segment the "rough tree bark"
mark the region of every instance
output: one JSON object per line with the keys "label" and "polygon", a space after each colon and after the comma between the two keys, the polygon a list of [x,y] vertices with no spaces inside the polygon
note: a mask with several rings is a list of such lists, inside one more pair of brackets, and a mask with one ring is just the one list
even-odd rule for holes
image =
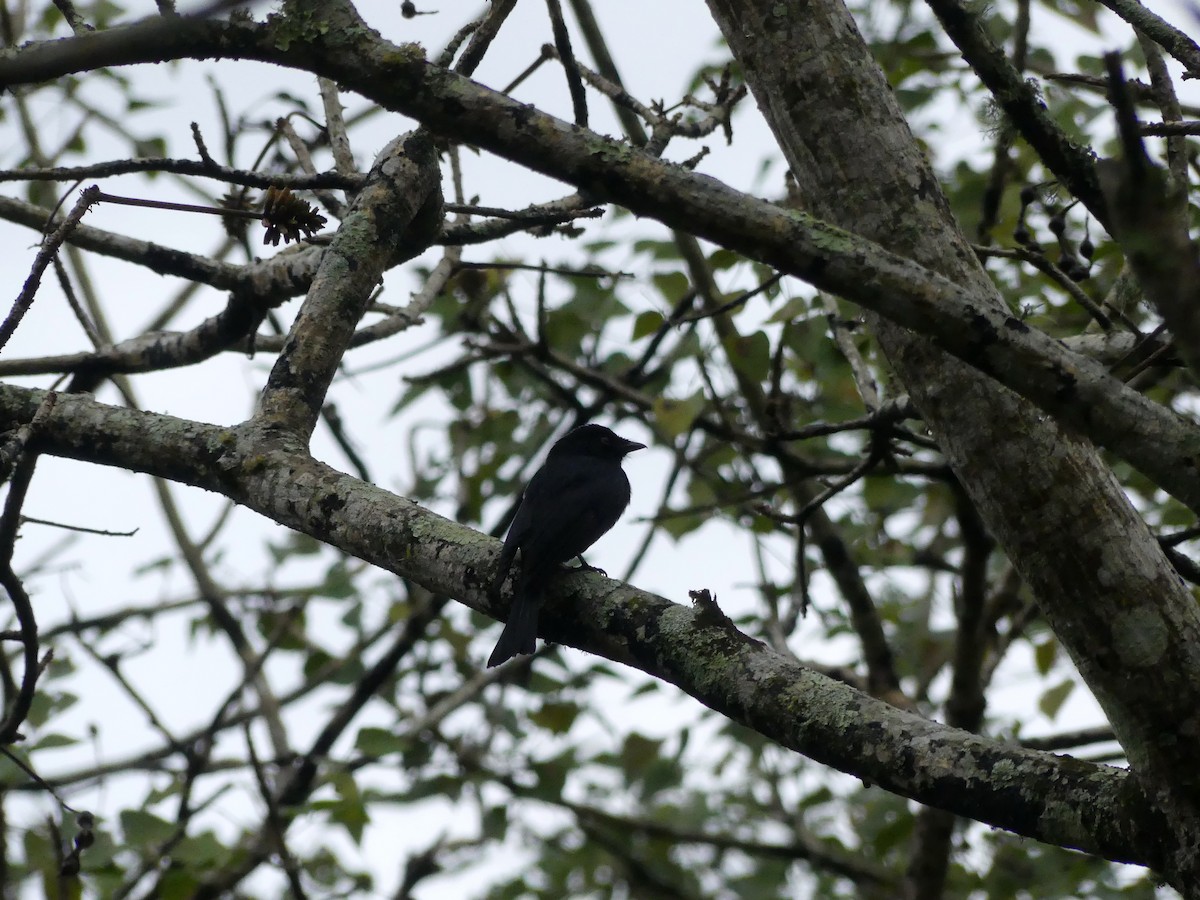
{"label": "rough tree bark", "polygon": [[[940,351],[927,339],[876,316],[869,317],[878,339],[987,525],[1038,598],[1041,609],[1100,702],[1149,796],[1154,797],[1171,819],[1169,877],[1186,894],[1200,881],[1200,773],[1194,765],[1194,740],[1199,724],[1200,622],[1195,603],[1094,447],[985,375]],[[710,5],[793,172],[805,210],[924,264],[1003,309],[1003,302],[960,231],[934,175],[846,7],[838,0],[785,5],[767,0],[710,0]],[[916,848],[909,886],[915,897],[940,896],[950,835],[948,821],[925,819],[918,835],[937,845]],[[977,729],[982,713],[956,724]]]}

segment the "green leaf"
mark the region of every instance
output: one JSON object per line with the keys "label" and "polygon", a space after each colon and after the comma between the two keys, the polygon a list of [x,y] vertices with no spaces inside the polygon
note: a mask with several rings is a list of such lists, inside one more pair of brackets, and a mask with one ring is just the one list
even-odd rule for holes
{"label": "green leaf", "polygon": [[503,841],[507,832],[508,822],[508,810],[506,806],[494,806],[488,808],[484,813],[481,820],[481,835],[488,839],[499,842]]}
{"label": "green leaf", "polygon": [[542,704],[541,708],[529,714],[530,720],[535,724],[550,731],[555,734],[564,734],[569,731],[581,710],[578,704],[571,702],[553,702],[549,701]]}
{"label": "green leaf", "polygon": [[165,139],[161,137],[153,137],[136,140],[134,144],[134,150],[135,156],[145,158],[157,158],[167,156],[167,145]]}
{"label": "green leaf", "polygon": [[[442,801],[455,801],[460,797],[466,785],[464,779],[457,775],[445,774],[440,774],[432,777],[420,779],[412,783],[405,793],[405,798],[408,803],[414,803],[427,798],[436,798]],[[403,761],[408,764],[408,758]]]}
{"label": "green leaf", "polygon": [[176,825],[143,810],[125,810],[120,815],[121,831],[127,844],[148,848],[156,847],[174,835],[177,829]]}
{"label": "green leaf", "polygon": [[674,306],[692,289],[689,279],[681,272],[671,272],[669,273],[657,274],[653,276],[653,282],[668,304]]}
{"label": "green leaf", "polygon": [[410,742],[406,739],[399,736],[389,729],[374,727],[365,727],[360,729],[356,737],[355,744],[356,748],[366,756],[377,758],[392,753],[405,751]]}
{"label": "green leaf", "polygon": [[715,270],[726,270],[736,265],[745,261],[746,258],[734,251],[723,248],[718,248],[709,255],[709,262],[711,267]]}
{"label": "green leaf", "polygon": [[1068,679],[1044,692],[1039,700],[1039,709],[1046,717],[1052,720],[1056,717],[1062,706],[1075,687],[1075,681]]}
{"label": "green leaf", "polygon": [[217,838],[211,831],[206,831],[197,835],[189,836],[176,845],[171,852],[171,857],[178,861],[185,862],[198,867],[215,867],[227,860],[230,852]]}
{"label": "green leaf", "polygon": [[356,844],[361,844],[364,830],[369,821],[369,817],[364,799],[353,776],[345,772],[336,774],[330,779],[340,798],[328,807],[330,819],[343,826]]}
{"label": "green leaf", "polygon": [[635,732],[627,737],[621,751],[621,763],[627,777],[631,781],[640,780],[650,765],[659,759],[662,745],[661,741],[647,738]]}
{"label": "green leaf", "polygon": [[281,543],[268,545],[268,549],[274,561],[280,563],[293,556],[308,556],[318,554],[325,545],[311,536],[295,532],[289,532],[286,537]]}
{"label": "green leaf", "polygon": [[884,822],[875,835],[874,846],[877,853],[881,855],[906,844],[912,833],[913,819],[909,816],[898,816]]}
{"label": "green leaf", "polygon": [[730,361],[736,370],[747,378],[761,382],[767,379],[770,368],[770,342],[765,332],[760,331],[749,335],[728,339],[723,342]]}
{"label": "green leaf", "polygon": [[808,316],[810,305],[810,300],[803,296],[793,296],[769,317],[767,323],[776,323],[789,322]]}
{"label": "green leaf", "polygon": [[711,517],[707,514],[694,512],[686,514],[670,514],[658,521],[658,526],[674,539],[677,540],[701,527]]}
{"label": "green leaf", "polygon": [[65,879],[61,878],[55,869],[46,869],[42,871],[43,889],[43,897],[54,897],[58,900],[82,900],[82,882],[79,878]]}
{"label": "green leaf", "polygon": [[318,595],[336,599],[346,599],[356,594],[358,589],[352,578],[346,558],[339,558],[329,568],[326,572],[325,578],[318,590]]}
{"label": "green leaf", "polygon": [[135,568],[132,573],[137,576],[164,571],[171,568],[176,564],[177,560],[172,557],[159,557]]}
{"label": "green leaf", "polygon": [[633,249],[637,252],[646,252],[656,259],[678,259],[680,250],[674,241],[644,239],[634,242]]}
{"label": "green leaf", "polygon": [[648,765],[642,778],[641,798],[645,801],[664,790],[677,787],[682,782],[682,769],[676,760],[657,757]]}
{"label": "green leaf", "polygon": [[561,797],[567,778],[575,769],[577,764],[572,752],[568,751],[550,759],[536,762],[531,766],[537,778],[534,795],[556,800]]}
{"label": "green leaf", "polygon": [[653,413],[660,427],[672,438],[677,437],[687,432],[706,406],[706,400],[701,390],[684,400],[676,400],[664,397],[656,397],[653,404]]}
{"label": "green leaf", "polygon": [[1052,637],[1035,646],[1034,651],[1035,664],[1039,674],[1044,676],[1049,673],[1058,655],[1058,642]]}
{"label": "green leaf", "polygon": [[51,733],[42,736],[28,748],[30,751],[35,750],[53,749],[58,748],[74,746],[80,742],[77,739],[64,735],[56,733]]}
{"label": "green leaf", "polygon": [[156,895],[163,900],[184,900],[195,896],[199,887],[199,882],[195,873],[178,867],[167,871],[156,885]]}
{"label": "green leaf", "polygon": [[632,340],[637,340],[658,331],[665,321],[665,317],[660,312],[654,311],[646,311],[639,314],[635,321],[632,334]]}

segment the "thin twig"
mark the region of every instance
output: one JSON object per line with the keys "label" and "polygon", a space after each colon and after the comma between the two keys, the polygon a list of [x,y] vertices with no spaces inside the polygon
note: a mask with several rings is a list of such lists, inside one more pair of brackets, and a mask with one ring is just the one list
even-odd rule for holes
{"label": "thin twig", "polygon": [[25,451],[28,444],[42,427],[56,405],[57,394],[49,392],[31,421],[23,430],[25,434],[21,451],[15,466],[0,521],[0,583],[5,589],[13,605],[22,636],[24,667],[20,688],[0,726],[0,745],[10,744],[20,739],[19,731],[32,706],[37,681],[42,670],[37,624],[30,599],[11,564],[21,518],[20,512],[34,473],[38,455]]}
{"label": "thin twig", "polygon": [[285,832],[286,826],[277,804],[263,765],[258,756],[250,729],[250,723],[246,721],[243,725],[243,733],[251,766],[260,795],[267,809],[265,824],[275,844],[275,848],[287,878],[290,890],[290,896],[296,900],[304,900],[307,896],[300,878],[300,870],[295,858],[287,846]]}
{"label": "thin twig", "polygon": [[69,234],[73,231],[89,208],[100,199],[101,194],[98,187],[93,186],[83,191],[69,214],[59,227],[45,240],[37,253],[29,275],[11,310],[0,327],[0,350],[6,345],[35,298],[43,273]]}
{"label": "thin twig", "polygon": [[[363,183],[365,176],[354,174],[345,175],[333,172],[301,175],[278,173],[267,173],[221,166],[209,161],[166,158],[137,158],[115,160],[78,166],[22,168],[18,169],[0,170],[0,182],[47,181],[75,181],[138,173],[165,173],[208,178],[228,183],[263,189],[270,187],[284,187],[296,190],[314,190],[319,188],[353,190]],[[276,134],[267,149],[275,142]]]}
{"label": "thin twig", "polygon": [[55,6],[63,16],[72,31],[76,36],[86,34],[95,30],[92,26],[87,23],[75,8],[71,0],[53,0]]}
{"label": "thin twig", "polygon": [[575,124],[582,128],[588,126],[588,114],[586,96],[578,65],[575,59],[559,0],[546,0],[551,22],[555,45],[558,57],[564,69],[572,101]]}
{"label": "thin twig", "polygon": [[675,325],[702,320],[726,313],[739,308],[754,297],[768,290],[778,284],[784,276],[780,273],[775,273],[756,287],[740,294],[731,300],[713,309],[706,309],[685,315],[674,316],[669,320],[671,325]]}
{"label": "thin twig", "polygon": [[325,127],[336,169],[341,174],[348,177],[358,174],[356,165],[350,145],[337,85],[331,80],[324,77],[317,79],[326,119]]}
{"label": "thin twig", "polygon": [[20,518],[23,523],[39,524],[77,532],[105,536],[131,537],[137,534],[140,529],[135,528],[130,531],[114,531],[89,528],[82,526],[42,519],[24,515]]}
{"label": "thin twig", "polygon": [[454,71],[461,75],[470,76],[481,62],[483,56],[496,37],[501,26],[515,7],[517,0],[492,0],[487,13],[474,30],[467,46],[454,67]]}
{"label": "thin twig", "polygon": [[120,205],[176,211],[183,211],[227,217],[234,217],[261,220],[261,212],[256,211],[190,204],[158,200],[151,200],[107,194],[95,187],[94,200]]}

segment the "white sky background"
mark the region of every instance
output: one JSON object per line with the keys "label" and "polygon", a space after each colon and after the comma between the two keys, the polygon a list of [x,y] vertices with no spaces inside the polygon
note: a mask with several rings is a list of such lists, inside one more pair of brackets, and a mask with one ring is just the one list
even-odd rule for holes
{"label": "white sky background", "polygon": [[[43,630],[74,612],[81,616],[195,593],[182,566],[131,578],[132,570],[175,552],[147,477],[43,456],[24,511],[31,516],[116,531],[139,529],[133,538],[82,536],[27,583]],[[142,95],[161,98],[164,107],[119,116],[139,135],[166,135],[170,156],[196,158],[188,123],[195,119],[220,161],[220,128],[208,77],[220,84],[233,113],[269,121],[289,108],[263,100],[282,90],[307,98],[315,117],[322,117],[314,79],[305,75],[252,63],[209,62],[121,69]],[[593,4],[628,90],[642,101],[680,99],[699,63],[724,59],[717,30],[700,0],[599,0]],[[135,625],[101,642],[99,651],[131,653],[140,633],[146,646],[124,668],[169,726],[181,732],[200,724],[241,677],[221,642],[189,638],[179,615],[154,631]],[[393,419],[388,412],[401,390],[397,378],[426,372],[446,361],[445,350],[337,382],[330,395],[377,484],[402,493],[410,480],[409,432],[417,423],[446,420],[453,412],[428,401]],[[679,544],[658,537],[633,581],[640,587],[686,603],[688,589],[708,587],[734,617],[756,609],[751,548],[747,536],[716,521]],[[202,365],[133,379],[143,408],[214,423],[244,420],[269,369],[271,355],[224,354]],[[124,693],[69,640],[57,648],[87,670],[84,700],[51,726],[85,743],[38,759],[47,775],[158,743]],[[782,194],[782,166],[776,162],[764,175],[763,162],[778,155],[752,100],[746,100],[736,116],[733,149],[717,134],[701,142],[712,151],[698,169],[757,195]],[[88,267],[118,339],[137,335],[182,284],[126,264],[91,255]],[[178,213],[101,205],[85,218],[87,224],[197,253],[209,253],[222,242],[219,220]],[[646,531],[635,519],[654,514],[670,464],[666,451],[642,451],[626,461],[635,497],[626,518],[588,556],[590,562],[620,575]],[[491,156],[463,153],[467,191],[484,205],[514,208],[571,193],[571,189]],[[420,41],[434,57],[457,27],[480,14],[486,4],[427,0],[419,6],[439,13],[404,21],[398,3],[361,0],[360,12],[393,42]],[[541,44],[552,41],[544,3],[525,0],[509,18],[474,79],[500,89],[535,59]],[[14,358],[85,350],[89,345],[50,276],[4,356]],[[450,809],[432,802],[428,818],[372,822],[363,846],[362,865],[376,870],[379,896],[394,890],[404,850],[426,847]],[[628,685],[596,684],[598,701],[644,734],[671,739],[697,716],[697,703],[658,692],[632,702]],[[284,529],[241,509],[225,532],[215,573],[226,587],[261,583],[264,539],[284,540]],[[991,718],[1025,717],[1042,687],[1023,649],[1010,655],[989,695]],[[567,265],[579,259],[569,240],[517,237],[463,252],[468,261],[501,255]],[[6,263],[0,267],[0,297],[16,297],[36,250],[37,234],[0,221]],[[548,62],[514,96],[570,120],[570,97],[558,66]],[[72,803],[107,819],[142,802],[143,790],[130,779],[70,797]],[[792,642],[801,656],[839,665],[855,662],[859,649],[852,639],[824,642],[812,616]],[[413,124],[398,115],[377,115],[351,136],[354,154],[364,168],[387,142]],[[347,354],[347,366],[358,371],[426,344],[434,332],[428,325]],[[1055,722],[1027,717],[1027,734],[1059,732],[1104,721],[1086,689],[1076,690]],[[187,487],[173,487],[194,539],[204,535],[224,505],[220,498]],[[171,177],[159,176],[150,190],[141,178],[105,179],[106,191],[195,202]],[[940,167],[982,149],[974,124],[958,130],[950,121],[936,147]],[[53,106],[34,109],[43,146],[53,149],[69,136],[78,119]],[[28,567],[64,536],[60,531],[27,524],[18,547],[18,570]],[[425,881],[418,897],[471,896],[485,881],[476,873]],[[87,162],[127,157],[127,144],[98,128],[90,131]],[[220,309],[226,298],[206,290],[171,327],[186,329]],[[416,286],[412,263],[388,276],[386,301],[399,305]],[[97,106],[121,111],[117,86],[93,80],[82,89]],[[620,134],[606,100],[590,92],[591,128]],[[19,144],[11,119],[0,123],[0,168],[12,166]],[[662,300],[650,286],[636,286],[622,294],[635,309],[662,309]],[[296,748],[303,748],[339,691],[310,706],[312,731],[298,726]],[[314,440],[314,453],[340,468],[349,468],[321,426]],[[328,842],[330,829],[317,817],[290,831],[291,836]],[[645,273],[645,261],[618,247],[610,268]],[[537,274],[516,272],[514,293],[532,305]],[[493,624],[476,643],[480,667],[500,628]],[[243,140],[237,165],[248,167],[261,142]],[[685,159],[700,149],[695,143],[672,145],[668,158]],[[665,237],[665,228],[644,220],[634,225],[644,236]],[[103,743],[97,750],[85,741],[92,722],[102,725]],[[246,823],[259,814],[254,790],[246,787]],[[365,107],[361,99],[348,94],[343,101],[349,116]],[[815,604],[836,602],[817,579]],[[590,65],[583,39],[573,31],[576,54]],[[302,302],[295,298],[278,311],[288,321]],[[153,14],[149,0],[130,0],[138,14]],[[722,287],[745,282],[750,273],[735,270]],[[1166,3],[1151,3],[1164,16],[1183,22]],[[348,750],[359,727],[350,728],[338,749]],[[589,239],[601,235],[601,225],[584,223]],[[603,742],[601,725],[580,722]],[[22,188],[6,183],[4,193],[23,197]],[[119,402],[110,385],[98,399]],[[622,425],[623,434],[644,439],[634,426]],[[452,603],[446,615],[466,616],[466,610]],[[429,265],[441,255],[437,247],[421,259]],[[336,619],[337,605],[324,602],[325,615]],[[1081,34],[1056,22],[1064,38]],[[373,722],[369,707],[355,726]],[[1123,47],[1129,32],[1113,28]],[[49,378],[21,381],[48,387]],[[568,665],[579,651],[563,650]],[[630,686],[645,679],[630,672]]]}

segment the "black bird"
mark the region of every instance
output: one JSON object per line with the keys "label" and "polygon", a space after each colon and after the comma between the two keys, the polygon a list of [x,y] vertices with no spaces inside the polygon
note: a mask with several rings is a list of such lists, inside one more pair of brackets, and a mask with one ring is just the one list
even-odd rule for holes
{"label": "black bird", "polygon": [[570,431],[553,445],[545,462],[528,483],[505,540],[491,589],[493,596],[498,595],[519,550],[520,559],[508,621],[486,665],[493,667],[517,655],[535,652],[538,616],[544,588],[562,563],[579,556],[614,525],[630,501],[630,484],[620,465],[625,455],[646,445],[622,438],[604,426],[589,424]]}

